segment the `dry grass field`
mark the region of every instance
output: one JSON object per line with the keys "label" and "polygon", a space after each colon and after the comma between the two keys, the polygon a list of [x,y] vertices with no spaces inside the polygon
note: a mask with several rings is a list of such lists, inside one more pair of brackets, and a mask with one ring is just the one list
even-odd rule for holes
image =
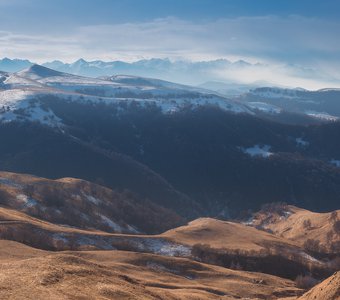
{"label": "dry grass field", "polygon": [[298,295],[303,292],[296,288],[294,282],[265,274],[236,271],[214,266],[207,265],[182,258],[162,257],[157,255],[118,251],[52,252],[37,250],[12,241],[0,241],[0,299],[7,299],[203,299],[276,299],[282,297]]}

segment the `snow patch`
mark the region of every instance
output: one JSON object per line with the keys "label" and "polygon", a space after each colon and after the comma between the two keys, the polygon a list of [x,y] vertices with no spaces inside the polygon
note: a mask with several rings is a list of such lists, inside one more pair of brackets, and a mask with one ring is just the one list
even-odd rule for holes
{"label": "snow patch", "polygon": [[297,138],[295,139],[297,146],[304,147],[305,147],[309,146],[309,142],[304,140],[303,138]]}
{"label": "snow patch", "polygon": [[293,214],[292,213],[291,211],[290,211],[284,211],[283,214],[286,219]]}
{"label": "snow patch", "polygon": [[250,217],[247,221],[241,223],[247,226],[252,226],[253,225],[255,220],[254,217]]}
{"label": "snow patch", "polygon": [[144,239],[142,244],[139,244],[139,247],[146,249],[151,252],[156,254],[168,256],[180,256],[189,257],[191,254],[191,248],[187,246],[173,243],[164,239]]}
{"label": "snow patch", "polygon": [[93,195],[85,195],[86,199],[90,202],[96,205],[99,205],[101,202],[101,200],[92,196]]}
{"label": "snow patch", "polygon": [[260,157],[267,158],[273,155],[273,153],[269,151],[271,148],[271,146],[267,145],[261,145],[263,146],[257,145],[252,146],[254,147],[246,148],[241,148],[241,149],[244,153],[249,155],[252,157]]}
{"label": "snow patch", "polygon": [[330,121],[335,121],[339,120],[339,118],[335,116],[331,115],[326,112],[309,111],[305,111],[305,112],[307,115],[318,119]]}
{"label": "snow patch", "polygon": [[103,215],[100,215],[101,218],[103,222],[111,228],[116,232],[121,233],[123,231],[122,227],[118,224],[114,222],[110,219],[107,217]]}
{"label": "snow patch", "polygon": [[126,226],[127,230],[131,233],[138,234],[140,233],[134,226],[128,225]]}
{"label": "snow patch", "polygon": [[22,194],[19,194],[16,196],[17,200],[21,201],[26,207],[33,207],[37,205],[38,203],[35,199],[31,198],[26,195]]}
{"label": "snow patch", "polygon": [[309,261],[316,263],[321,263],[320,261],[308,254],[302,251],[300,253],[302,257]]}
{"label": "snow patch", "polygon": [[281,108],[277,107],[277,106],[269,104],[262,102],[247,102],[247,106],[248,106],[252,109],[267,113],[275,114],[279,114],[282,111]]}
{"label": "snow patch", "polygon": [[337,160],[333,159],[329,162],[332,164],[337,167],[340,167],[340,160]]}

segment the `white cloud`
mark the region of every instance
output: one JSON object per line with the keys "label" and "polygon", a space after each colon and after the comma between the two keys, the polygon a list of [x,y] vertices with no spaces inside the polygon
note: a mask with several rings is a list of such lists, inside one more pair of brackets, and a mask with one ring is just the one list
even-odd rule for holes
{"label": "white cloud", "polygon": [[20,57],[27,58],[39,62],[56,59],[71,61],[79,58],[113,60],[119,59],[126,60],[134,60],[155,57],[178,59],[205,60],[223,57],[266,63],[267,67],[263,66],[233,70],[217,70],[217,75],[222,79],[232,78],[236,81],[246,82],[260,80],[270,80],[274,83],[281,82],[282,85],[288,85],[310,87],[315,86],[336,85],[340,78],[340,41],[337,36],[340,31],[340,22],[295,16],[286,17],[268,16],[262,17],[244,17],[224,19],[208,22],[194,22],[181,20],[174,18],[159,19],[141,23],[129,23],[109,25],[98,25],[74,28],[61,36],[35,35],[25,35],[9,32],[0,32],[0,56]]}

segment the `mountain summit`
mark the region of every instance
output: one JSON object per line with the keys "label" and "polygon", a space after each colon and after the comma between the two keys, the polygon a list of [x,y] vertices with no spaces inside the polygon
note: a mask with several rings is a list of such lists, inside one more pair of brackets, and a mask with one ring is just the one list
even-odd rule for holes
{"label": "mountain summit", "polygon": [[50,77],[63,76],[67,75],[67,74],[57,71],[51,69],[37,64],[33,64],[33,65],[17,73],[20,76],[34,80],[37,80]]}

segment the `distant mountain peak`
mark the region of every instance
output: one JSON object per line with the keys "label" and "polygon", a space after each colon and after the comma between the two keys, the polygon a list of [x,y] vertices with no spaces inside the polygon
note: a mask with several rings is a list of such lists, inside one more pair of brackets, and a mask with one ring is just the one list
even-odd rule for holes
{"label": "distant mountain peak", "polygon": [[70,65],[72,66],[79,66],[88,64],[88,62],[82,58],[81,58],[77,60]]}
{"label": "distant mountain peak", "polygon": [[18,73],[20,75],[28,76],[32,75],[36,77],[44,78],[48,77],[59,76],[63,74],[63,73],[48,68],[40,65],[38,64],[34,64],[28,68],[23,70]]}
{"label": "distant mountain peak", "polygon": [[2,58],[4,59],[0,59],[0,69],[1,71],[10,72],[17,72],[23,69],[27,68],[32,65],[32,64],[33,63],[28,60],[15,59],[11,59],[7,57]]}

